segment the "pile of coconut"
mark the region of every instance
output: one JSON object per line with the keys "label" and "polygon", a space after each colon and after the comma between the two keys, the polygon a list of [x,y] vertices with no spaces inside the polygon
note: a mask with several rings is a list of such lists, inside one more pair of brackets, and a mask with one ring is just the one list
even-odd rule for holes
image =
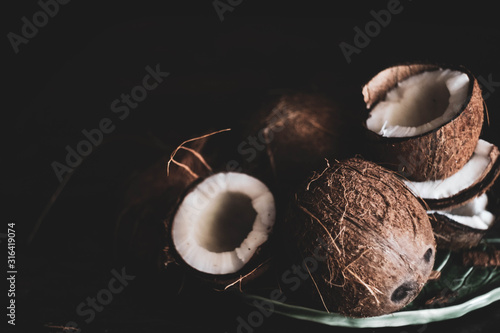
{"label": "pile of coconut", "polygon": [[424,200],[436,238],[438,247],[450,248],[454,250],[476,246],[495,221],[495,217],[488,209],[488,190],[499,176],[500,170],[499,150],[495,145],[480,139],[486,107],[477,81],[469,71],[461,67],[441,67],[434,65],[415,64],[403,66],[394,66],[379,73],[363,87],[364,100],[370,112],[366,124],[374,154],[372,156],[377,162],[397,172],[404,177],[405,184],[419,197]]}
{"label": "pile of coconut", "polygon": [[[354,126],[346,126],[345,116],[351,111],[323,95],[298,93],[280,96],[258,113],[259,117],[248,133],[255,133],[254,141],[238,142],[234,149],[253,158],[237,169],[235,162],[217,165],[208,158],[215,153],[196,143],[228,134],[219,131],[184,141],[171,155],[166,166],[168,179],[179,188],[176,200],[169,208],[164,223],[166,232],[163,262],[167,268],[176,264],[218,289],[237,289],[271,271],[275,280],[280,280],[289,265],[302,264],[311,283],[303,284],[307,291],[300,293],[303,304],[353,317],[376,316],[398,311],[414,300],[431,276],[437,248],[457,250],[476,246],[493,225],[495,217],[488,209],[488,190],[500,174],[499,152],[497,146],[480,139],[485,111],[480,89],[474,76],[465,68],[420,64],[411,64],[384,69],[361,89],[368,112],[363,126],[366,150],[354,149],[344,141],[351,134],[359,137],[362,133],[352,133]],[[181,153],[190,158],[180,159]]]}

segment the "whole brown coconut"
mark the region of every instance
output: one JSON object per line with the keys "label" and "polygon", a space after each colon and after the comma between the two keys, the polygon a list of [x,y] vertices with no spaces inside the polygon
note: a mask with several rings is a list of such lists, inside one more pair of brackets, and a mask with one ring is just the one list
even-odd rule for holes
{"label": "whole brown coconut", "polygon": [[[354,131],[349,129],[355,126],[353,121],[348,117],[352,116],[345,105],[324,94],[299,92],[283,94],[262,108],[256,118],[258,123],[252,126],[259,129],[252,129],[262,146],[254,145],[262,152],[258,156],[264,160],[261,164],[270,166],[271,172],[279,190],[285,192],[294,188],[314,170],[324,165],[325,158],[338,159],[354,156],[353,152],[357,150],[353,146],[357,141],[352,138]],[[249,149],[240,150],[244,156]]]}
{"label": "whole brown coconut", "polygon": [[[337,311],[344,315],[355,317],[377,316],[390,313],[401,309],[415,298],[429,277],[435,259],[435,242],[430,222],[422,205],[398,178],[394,173],[373,163],[356,157],[333,164],[311,178],[305,187],[296,194],[287,218],[293,226],[301,258],[316,257],[318,261],[317,269],[309,272],[314,286],[313,297],[321,302],[328,311]],[[325,253],[321,261],[317,253]]]}
{"label": "whole brown coconut", "polygon": [[[374,128],[368,128],[367,133],[371,143],[370,150],[372,154],[371,159],[389,168],[399,172],[410,180],[419,181],[445,179],[460,170],[471,158],[479,138],[483,122],[483,101],[477,79],[464,67],[442,66],[431,64],[409,64],[390,67],[380,72],[363,87],[363,94],[366,105],[371,111],[367,122],[378,123]],[[373,110],[381,103],[387,100],[390,93],[394,101],[396,96],[400,97],[399,108],[394,108],[374,122]],[[455,74],[463,74],[463,78],[468,78],[463,97],[457,98],[457,93],[453,91],[453,87],[457,82],[442,80],[441,73]],[[393,131],[385,130],[389,127],[401,126],[408,131],[406,135],[393,135]],[[432,80],[407,81],[430,73],[438,79]],[[413,89],[410,93],[394,90],[401,87],[401,83],[408,90]],[[448,112],[450,116],[441,122],[435,121]],[[380,134],[385,131],[392,134]],[[402,115],[408,109],[408,114]],[[412,96],[409,100],[406,95]],[[452,105],[452,99],[456,105]]]}

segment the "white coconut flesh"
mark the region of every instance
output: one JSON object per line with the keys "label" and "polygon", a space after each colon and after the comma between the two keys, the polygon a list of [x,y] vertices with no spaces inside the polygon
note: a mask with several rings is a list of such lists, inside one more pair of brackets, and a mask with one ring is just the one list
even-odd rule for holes
{"label": "white coconut flesh", "polygon": [[259,247],[266,242],[274,224],[275,218],[275,204],[273,195],[265,185],[257,179],[242,173],[218,173],[205,179],[186,195],[179,207],[173,220],[172,229],[172,237],[175,248],[184,261],[189,265],[199,271],[211,274],[228,274],[238,272],[252,258]]}
{"label": "white coconut flesh", "polygon": [[387,92],[385,99],[380,101],[371,111],[366,123],[368,129],[384,137],[413,137],[433,130],[446,123],[457,115],[462,109],[467,98],[469,83],[469,77],[464,73],[447,69],[440,69],[432,71],[427,71],[410,77],[398,83],[396,87]]}
{"label": "white coconut flesh", "polygon": [[457,172],[448,178],[441,180],[432,180],[420,182],[414,182],[405,180],[405,184],[413,191],[415,195],[424,199],[442,199],[451,197],[479,182],[482,178],[485,171],[491,162],[490,153],[495,146],[481,139],[480,139],[470,160]]}
{"label": "white coconut flesh", "polygon": [[490,212],[486,210],[488,202],[488,198],[486,194],[483,194],[472,201],[462,206],[450,210],[436,211],[429,211],[430,214],[435,213],[441,214],[458,223],[475,229],[486,230],[491,226],[495,219],[495,216]]}

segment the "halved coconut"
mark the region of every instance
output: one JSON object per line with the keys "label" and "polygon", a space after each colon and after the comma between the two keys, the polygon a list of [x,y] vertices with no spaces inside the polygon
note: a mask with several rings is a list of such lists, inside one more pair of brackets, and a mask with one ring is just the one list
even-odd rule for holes
{"label": "halved coconut", "polygon": [[431,210],[438,210],[449,209],[455,207],[462,206],[487,191],[494,183],[500,174],[500,160],[498,157],[500,153],[496,146],[480,139],[471,158],[458,172],[447,178],[442,180],[431,180],[420,182],[410,181],[406,180],[405,183],[414,193],[425,201]]}
{"label": "halved coconut", "polygon": [[487,194],[483,194],[472,201],[456,208],[440,211],[428,211],[430,221],[436,238],[437,247],[453,250],[457,250],[465,248],[470,248],[477,246],[486,233],[491,227],[495,221],[495,216],[487,210],[488,200]]}
{"label": "halved coconut", "polygon": [[417,181],[445,179],[460,170],[472,156],[478,140],[483,122],[483,101],[477,81],[469,71],[462,67],[448,67],[426,64],[412,64],[391,67],[379,73],[363,87],[364,100],[370,112],[365,124],[369,135],[375,145],[372,157],[381,164],[403,174],[406,178]]}
{"label": "halved coconut", "polygon": [[229,172],[230,173],[217,173],[206,178],[193,186],[190,192],[183,198],[176,211],[171,224],[171,240],[176,252],[182,261],[192,268],[200,272],[213,275],[224,275],[238,272],[258,254],[259,250],[268,239],[275,220],[275,208],[274,197],[267,187],[259,180],[246,174]]}

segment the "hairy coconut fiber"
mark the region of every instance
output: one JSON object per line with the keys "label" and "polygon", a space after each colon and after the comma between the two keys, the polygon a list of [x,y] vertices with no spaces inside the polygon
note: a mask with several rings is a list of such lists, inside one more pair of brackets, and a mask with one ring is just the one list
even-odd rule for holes
{"label": "hairy coconut fiber", "polygon": [[293,189],[308,176],[311,171],[324,165],[325,159],[338,159],[350,156],[355,149],[351,146],[356,141],[351,138],[353,131],[348,129],[353,125],[348,119],[348,109],[325,95],[314,93],[288,93],[281,96],[261,109],[257,118],[259,122],[256,126],[260,130],[254,130],[265,146],[262,150],[263,155],[269,164],[279,189],[284,190]]}
{"label": "hairy coconut fiber", "polygon": [[[115,252],[121,256],[130,256],[143,263],[148,263],[152,266],[163,267],[163,258],[160,250],[164,245],[164,237],[165,229],[162,222],[177,204],[178,198],[185,192],[187,187],[195,180],[183,166],[188,167],[191,172],[204,177],[208,174],[207,169],[198,158],[189,151],[181,150],[175,158],[180,163],[170,166],[170,175],[167,176],[166,168],[169,159],[166,155],[144,170],[133,176],[123,194],[122,205],[123,209],[119,212],[114,234]],[[207,142],[205,138],[192,143],[190,150],[200,152]]]}
{"label": "hairy coconut fiber", "polygon": [[[256,245],[255,237],[260,229],[256,231],[250,228],[249,233],[243,242],[245,255],[240,258],[245,264],[233,272],[223,272],[201,269],[199,263],[218,266],[219,254],[226,259],[231,251],[216,249],[202,251],[206,258],[205,261],[196,254],[196,260],[186,260],[192,251],[206,245],[202,244],[207,238],[197,238],[193,235],[209,236],[210,244],[222,242],[226,245],[237,241],[244,231],[236,228],[233,223],[244,221],[244,226],[255,217],[248,210],[246,198],[251,202],[253,213],[263,214],[262,210],[253,210],[265,206],[271,210],[265,217],[269,217],[274,209],[274,202],[268,188],[260,181],[244,172],[226,173],[220,155],[225,155],[226,151],[223,147],[210,145],[214,135],[228,130],[222,130],[184,141],[171,155],[165,166],[167,191],[163,197],[166,213],[164,219],[164,244],[162,260],[164,266],[179,265],[190,275],[198,279],[201,283],[221,290],[233,286],[240,287],[264,273],[270,265],[268,238],[248,255],[246,246]],[[259,198],[264,201],[261,206],[258,199],[251,201],[249,196],[262,188],[266,188],[271,198],[265,197]],[[197,245],[186,249],[185,245],[193,238],[197,239]],[[174,233],[174,223],[185,227],[180,232]],[[227,201],[229,193],[232,198],[244,198],[244,204],[239,200]],[[262,218],[252,224],[254,228],[261,227]],[[233,179],[231,183],[231,191],[227,190],[229,177]],[[207,227],[207,224],[215,223],[216,227]],[[183,251],[176,246],[180,244],[184,246]],[[207,215],[198,219],[198,213]],[[270,225],[266,233],[272,233]],[[229,223],[226,229],[220,226]],[[213,234],[206,234],[210,229]],[[243,216],[244,212],[251,216]],[[239,192],[238,186],[243,186]],[[256,190],[255,183],[259,184]],[[232,202],[230,207],[225,206]]]}
{"label": "hairy coconut fiber", "polygon": [[334,164],[311,177],[308,182],[296,195],[287,218],[293,227],[301,258],[312,257],[317,259],[316,269],[309,271],[312,282],[312,298],[329,311],[337,311],[344,315],[356,317],[376,316],[393,312],[402,308],[415,298],[427,280],[432,270],[435,254],[435,242],[431,226],[425,210],[421,204],[394,173],[373,163],[357,158],[352,158]]}

